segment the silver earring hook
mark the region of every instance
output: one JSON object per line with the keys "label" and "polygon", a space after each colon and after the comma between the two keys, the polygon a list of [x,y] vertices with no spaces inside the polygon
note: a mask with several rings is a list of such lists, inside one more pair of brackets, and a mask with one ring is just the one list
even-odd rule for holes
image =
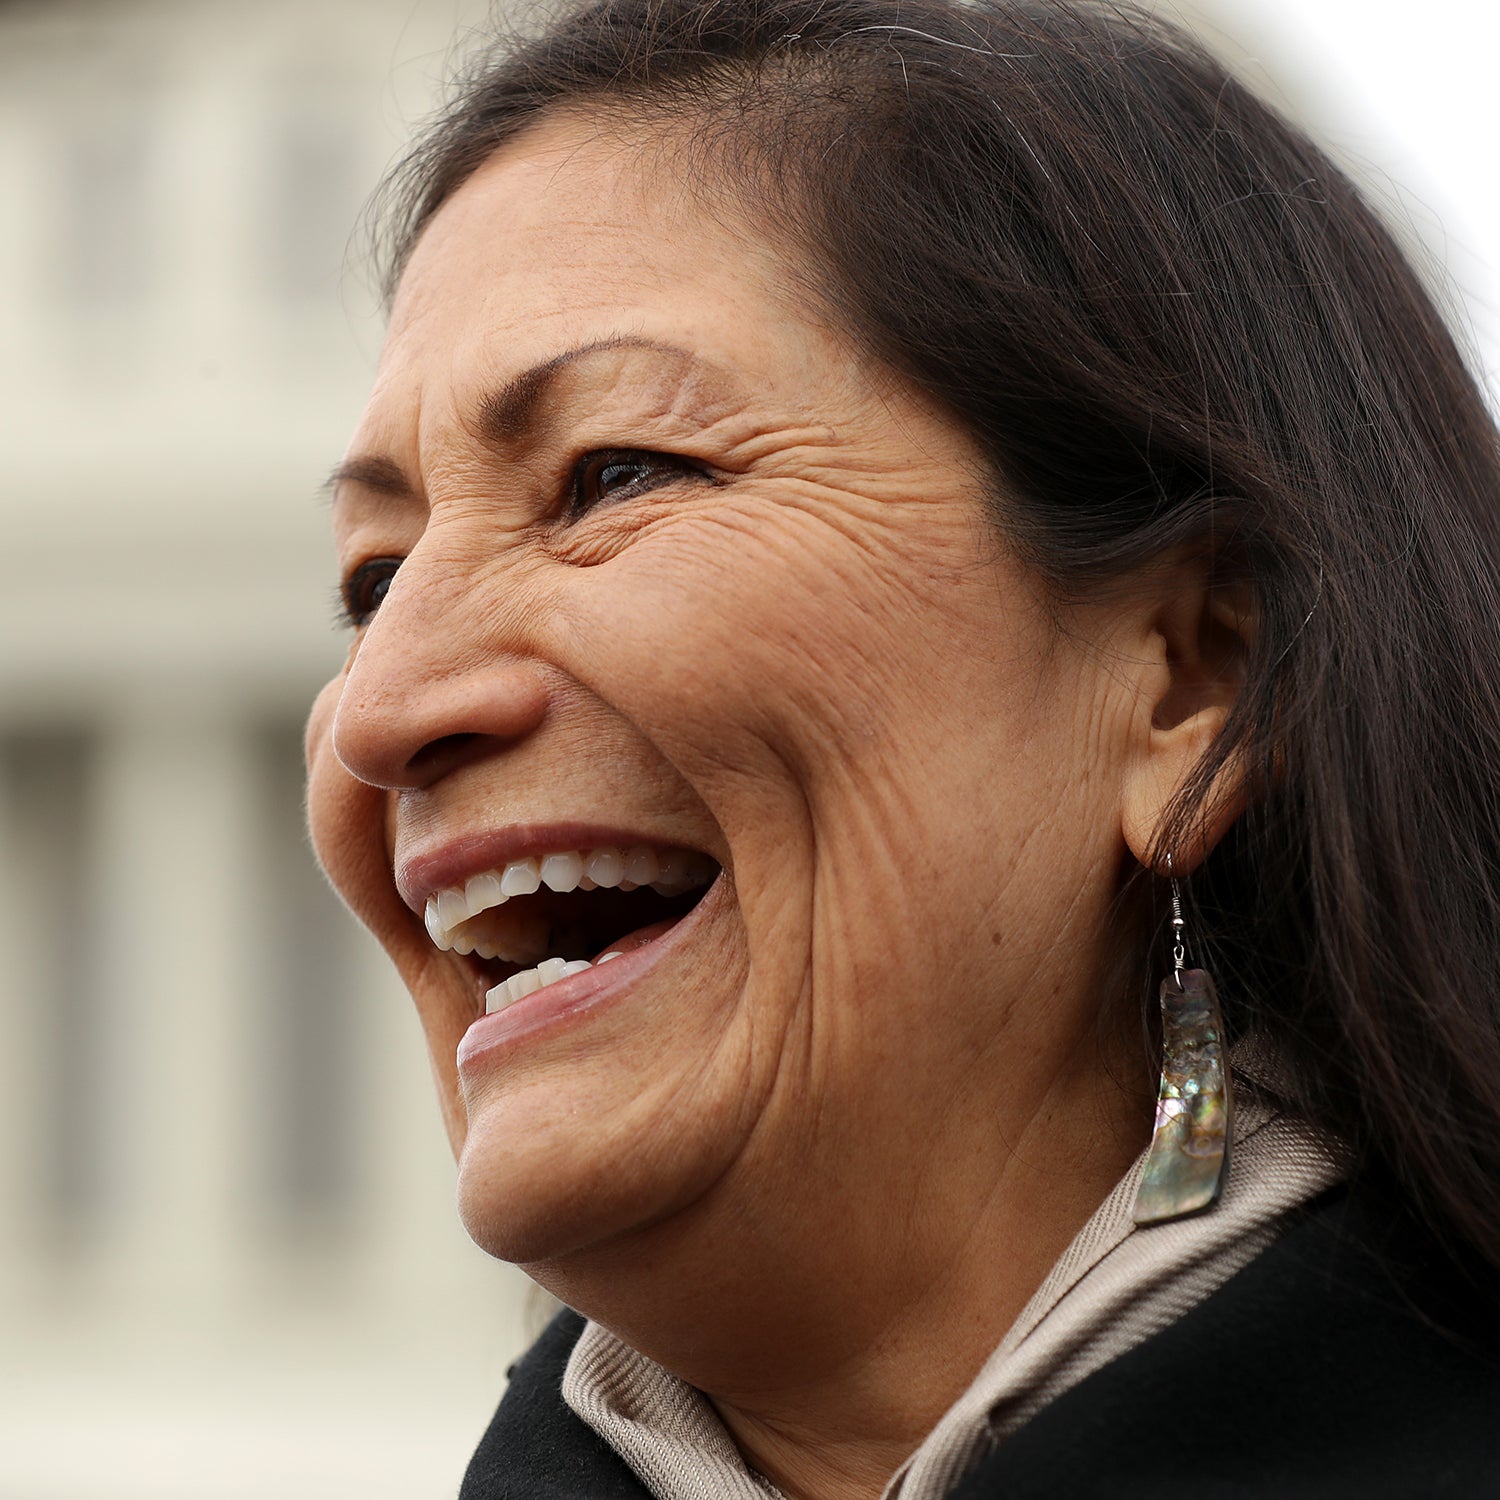
{"label": "silver earring hook", "polygon": [[1180,887],[1173,871],[1172,855],[1168,852],[1166,858],[1170,886],[1173,966],[1179,989],[1183,989],[1183,978],[1186,956],[1184,937],[1185,929]]}

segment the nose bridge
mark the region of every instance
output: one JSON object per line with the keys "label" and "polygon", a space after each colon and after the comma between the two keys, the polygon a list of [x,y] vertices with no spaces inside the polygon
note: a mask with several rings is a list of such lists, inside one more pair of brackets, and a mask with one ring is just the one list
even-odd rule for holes
{"label": "nose bridge", "polygon": [[497,578],[486,587],[435,546],[420,546],[405,560],[357,646],[345,676],[332,725],[333,747],[341,763],[361,781],[395,790],[427,785],[461,762],[531,733],[546,715],[546,674],[521,624],[527,616],[520,578],[511,579],[502,599]]}

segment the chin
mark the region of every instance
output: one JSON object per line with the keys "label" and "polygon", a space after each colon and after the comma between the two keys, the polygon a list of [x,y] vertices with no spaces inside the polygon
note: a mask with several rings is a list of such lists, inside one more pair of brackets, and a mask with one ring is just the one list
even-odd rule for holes
{"label": "chin", "polygon": [[632,1214],[617,1189],[611,1201],[602,1201],[599,1185],[561,1174],[524,1159],[524,1153],[487,1148],[487,1143],[467,1145],[460,1158],[457,1191],[458,1214],[468,1234],[478,1247],[498,1260],[525,1266],[557,1261],[628,1227]]}
{"label": "chin", "polygon": [[671,1066],[654,1040],[642,1038],[635,1046],[559,1057],[554,1065],[499,1073],[468,1091],[465,1128],[458,1156],[457,1207],[465,1229],[480,1248],[498,1259],[531,1268],[606,1249],[673,1221],[683,1225],[707,1204],[745,1150],[752,1131],[752,1113],[732,1081],[744,1078],[741,1066],[705,1067],[703,1053],[690,1073]]}
{"label": "chin", "polygon": [[528,1267],[544,1266],[625,1236],[672,1212],[673,1200],[682,1197],[641,1168],[622,1171],[613,1156],[596,1157],[583,1139],[550,1151],[543,1142],[514,1139],[499,1121],[481,1121],[471,1127],[459,1157],[457,1204],[463,1226],[477,1246],[496,1259]]}

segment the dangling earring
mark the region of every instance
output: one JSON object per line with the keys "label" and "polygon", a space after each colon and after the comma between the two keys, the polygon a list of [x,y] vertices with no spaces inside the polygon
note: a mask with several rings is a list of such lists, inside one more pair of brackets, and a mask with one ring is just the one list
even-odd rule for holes
{"label": "dangling earring", "polygon": [[1167,855],[1168,874],[1171,885],[1173,972],[1160,984],[1163,1060],[1153,1136],[1133,1212],[1137,1225],[1161,1223],[1203,1211],[1215,1204],[1226,1180],[1233,1109],[1231,1081],[1225,1053],[1222,1016],[1213,980],[1204,969],[1185,969],[1185,931],[1180,890]]}

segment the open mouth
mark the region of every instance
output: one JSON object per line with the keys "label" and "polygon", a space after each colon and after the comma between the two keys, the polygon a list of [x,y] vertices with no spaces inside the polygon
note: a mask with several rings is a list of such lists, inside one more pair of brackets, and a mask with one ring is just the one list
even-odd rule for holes
{"label": "open mouth", "polygon": [[663,935],[695,907],[719,873],[718,862],[696,850],[640,845],[628,848],[559,849],[533,855],[470,877],[465,884],[438,891],[426,903],[425,924],[435,945],[460,955],[484,991],[487,1012],[502,1009],[536,990],[643,945]]}

